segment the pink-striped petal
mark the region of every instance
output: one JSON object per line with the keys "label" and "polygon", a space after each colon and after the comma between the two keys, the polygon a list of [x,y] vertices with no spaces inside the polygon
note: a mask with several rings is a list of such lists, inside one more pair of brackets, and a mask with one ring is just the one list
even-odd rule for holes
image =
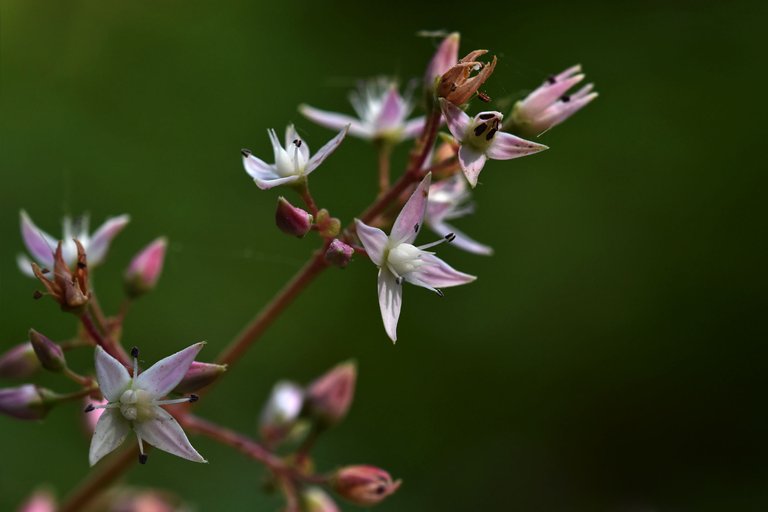
{"label": "pink-striped petal", "polygon": [[332,139],[318,150],[309,160],[306,165],[304,173],[308,175],[315,169],[341,144],[349,130],[349,125],[347,125]]}
{"label": "pink-striped petal", "polygon": [[354,136],[365,139],[371,139],[374,134],[369,128],[362,125],[359,120],[347,115],[322,110],[306,105],[299,105],[299,112],[310,120],[322,126],[333,129],[339,130],[349,125],[349,133]]}
{"label": "pink-striped petal", "polygon": [[476,241],[461,231],[446,223],[442,222],[432,222],[429,226],[434,232],[443,237],[453,232],[454,237],[450,244],[470,253],[481,255],[490,255],[494,253],[491,247]]}
{"label": "pink-striped petal", "polygon": [[402,285],[388,269],[386,267],[379,269],[378,280],[378,295],[381,314],[386,333],[394,343],[397,339],[397,335],[396,331],[402,304]]}
{"label": "pink-striped petal", "polygon": [[164,397],[176,387],[186,374],[190,366],[199,352],[206,342],[199,342],[188,347],[159,361],[137,377],[135,387],[144,390],[154,397],[159,398]]}
{"label": "pink-striped petal", "polygon": [[451,287],[469,283],[477,279],[476,277],[456,270],[435,255],[431,254],[424,254],[421,258],[424,264],[417,269],[405,276],[406,280],[413,284],[431,289],[437,289]]}
{"label": "pink-striped petal", "polygon": [[129,385],[131,381],[131,377],[126,368],[117,360],[106,352],[101,346],[97,346],[95,350],[95,367],[97,376],[97,380],[102,394],[110,403],[118,400]]}
{"label": "pink-striped petal", "polygon": [[134,429],[141,438],[157,448],[177,456],[194,462],[205,463],[207,462],[195,449],[191,444],[182,428],[175,419],[166,411],[159,407],[154,407],[153,413],[156,419],[147,421],[134,423]]}
{"label": "pink-striped petal", "polygon": [[584,79],[585,75],[580,74],[563,79],[556,79],[555,83],[551,83],[547,82],[535,90],[522,101],[521,106],[529,116],[534,116],[562,97],[569,89]]}
{"label": "pink-striped petal", "polygon": [[383,231],[377,228],[369,226],[357,219],[355,219],[357,235],[363,244],[367,254],[374,264],[378,266],[382,266],[383,262],[384,251],[387,245],[389,238]]}
{"label": "pink-striped petal", "polygon": [[[464,174],[472,188],[476,187],[479,175],[485,165],[486,157],[483,153],[465,145],[462,145],[459,150],[458,157],[460,166]],[[496,137],[500,134],[497,132]]]}
{"label": "pink-striped petal", "polygon": [[97,462],[120,446],[124,441],[130,431],[129,423],[122,415],[119,409],[107,409],[101,414],[95,428],[91,441],[89,453],[89,461],[91,466],[95,465]]}
{"label": "pink-striped petal", "polygon": [[393,247],[402,243],[412,243],[420,230],[426,211],[429,191],[429,187],[431,183],[431,173],[428,173],[419,184],[401,210],[393,225],[390,235],[391,243]]}
{"label": "pink-striped petal", "polygon": [[115,236],[130,222],[130,215],[123,215],[107,219],[97,230],[91,238],[87,248],[87,253],[88,263],[92,265],[96,265],[104,260],[107,254],[110,245]]}
{"label": "pink-striped petal", "polygon": [[381,130],[387,130],[394,126],[400,125],[406,114],[405,110],[406,106],[395,85],[390,85],[389,89],[385,97],[380,111],[374,124]]}
{"label": "pink-striped petal", "polygon": [[572,97],[568,102],[559,101],[554,105],[544,111],[541,116],[540,122],[549,129],[561,123],[567,119],[596,98],[599,93],[593,92],[576,98]]}
{"label": "pink-striped petal", "polygon": [[470,117],[462,110],[454,104],[441,98],[440,102],[441,108],[450,132],[459,141],[463,141],[470,123]]}
{"label": "pink-striped petal", "polygon": [[25,245],[33,260],[42,266],[52,268],[53,266],[53,253],[57,245],[58,241],[54,238],[36,226],[25,211],[21,209],[20,216],[20,221],[22,238]]}
{"label": "pink-striped petal", "polygon": [[490,158],[496,160],[506,160],[521,157],[542,151],[548,149],[548,146],[529,141],[505,132],[497,132],[490,147],[486,151],[486,155]]}

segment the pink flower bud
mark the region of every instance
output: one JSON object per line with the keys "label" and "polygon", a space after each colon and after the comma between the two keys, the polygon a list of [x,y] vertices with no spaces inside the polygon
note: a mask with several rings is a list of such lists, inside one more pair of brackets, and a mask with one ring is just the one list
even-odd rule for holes
{"label": "pink flower bud", "polygon": [[32,375],[40,369],[40,363],[32,347],[31,343],[25,342],[12,348],[0,356],[0,377],[5,378],[26,378]]}
{"label": "pink flower bud", "polygon": [[193,361],[185,375],[173,391],[183,395],[195,392],[207,386],[216,380],[227,370],[227,366],[216,364]]}
{"label": "pink flower bud", "polygon": [[24,504],[20,506],[17,512],[56,512],[56,503],[52,493],[46,490],[38,490],[33,493]]}
{"label": "pink flower bud", "polygon": [[50,404],[46,403],[43,395],[49,392],[31,384],[27,384],[17,387],[0,389],[0,413],[23,420],[38,420],[44,418],[50,409]]}
{"label": "pink flower bud", "polygon": [[307,392],[307,400],[310,413],[324,426],[332,426],[341,421],[346,415],[351,405],[354,395],[356,380],[356,364],[352,362],[346,362],[338,365],[309,385]]}
{"label": "pink flower bud", "polygon": [[347,267],[354,253],[354,248],[338,239],[334,239],[329,246],[325,254],[325,259],[330,263],[341,268]]}
{"label": "pink flower bud", "polygon": [[303,492],[304,511],[309,512],[341,512],[338,506],[326,492],[317,487],[311,487]]}
{"label": "pink flower bud", "polygon": [[276,224],[280,230],[287,234],[301,238],[305,236],[312,228],[313,218],[309,213],[302,209],[294,206],[283,197],[279,197],[275,217]]}
{"label": "pink flower bud", "polygon": [[296,424],[304,404],[304,390],[298,385],[288,380],[276,383],[267,402],[262,410],[259,421],[260,434],[265,441],[272,445],[278,444],[286,438]]}
{"label": "pink flower bud", "polygon": [[66,362],[62,348],[57,344],[33,329],[30,329],[29,334],[31,344],[37,357],[44,368],[52,372],[60,372],[66,368]]}
{"label": "pink flower bud", "polygon": [[164,262],[167,245],[167,240],[164,236],[156,239],[134,256],[124,275],[124,283],[127,294],[131,297],[135,298],[154,289],[161,274]]}
{"label": "pink flower bud", "polygon": [[401,480],[393,481],[389,473],[376,467],[367,465],[355,465],[341,468],[336,472],[331,481],[332,488],[341,496],[356,505],[369,506],[377,504],[397,490],[401,484]]}

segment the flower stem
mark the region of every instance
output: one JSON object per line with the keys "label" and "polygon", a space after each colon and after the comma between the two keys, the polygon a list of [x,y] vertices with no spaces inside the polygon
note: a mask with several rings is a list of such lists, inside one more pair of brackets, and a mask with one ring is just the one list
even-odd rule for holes
{"label": "flower stem", "polygon": [[125,449],[111,457],[95,468],[76,490],[71,494],[58,510],[61,512],[79,512],[101,492],[107,489],[111,483],[119,477],[137,460],[138,454],[138,444],[132,444],[129,448]]}
{"label": "flower stem", "polygon": [[308,181],[306,180],[298,187],[298,191],[302,198],[306,206],[310,211],[311,214],[316,217],[318,212],[318,208],[316,203],[310,191]]}
{"label": "flower stem", "polygon": [[380,194],[386,193],[390,186],[390,159],[392,146],[385,141],[377,141],[378,159],[378,168],[379,188]]}
{"label": "flower stem", "polygon": [[101,334],[96,326],[90,313],[87,312],[80,316],[81,322],[91,338],[109,354],[122,363],[127,368],[132,368],[129,358],[122,346],[115,343],[108,337]]}

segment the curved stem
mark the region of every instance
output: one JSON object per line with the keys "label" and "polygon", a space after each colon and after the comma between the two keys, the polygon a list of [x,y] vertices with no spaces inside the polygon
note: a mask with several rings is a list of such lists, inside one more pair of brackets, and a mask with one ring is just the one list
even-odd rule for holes
{"label": "curved stem", "polygon": [[100,333],[93,320],[90,313],[86,312],[80,317],[81,321],[89,336],[109,354],[122,363],[126,368],[131,369],[132,365],[122,346],[115,343],[107,336]]}

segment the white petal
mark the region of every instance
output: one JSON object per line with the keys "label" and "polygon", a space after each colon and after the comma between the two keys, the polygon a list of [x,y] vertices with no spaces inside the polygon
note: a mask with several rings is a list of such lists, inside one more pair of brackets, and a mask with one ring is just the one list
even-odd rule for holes
{"label": "white petal", "polygon": [[87,244],[87,260],[90,265],[96,265],[103,261],[106,255],[110,245],[115,236],[130,222],[130,215],[122,215],[120,216],[107,219],[96,231]]}
{"label": "white petal", "polygon": [[464,233],[452,226],[448,224],[440,222],[430,224],[430,228],[439,235],[444,237],[450,233],[453,233],[455,237],[449,244],[471,253],[481,255],[489,255],[493,254],[493,249],[486,245],[479,243]]}
{"label": "white petal", "polygon": [[110,402],[117,401],[130,383],[131,377],[127,369],[116,359],[107,353],[101,346],[97,346],[95,350],[95,365],[98,383],[101,391],[105,398]]}
{"label": "white petal", "polygon": [[286,128],[285,143],[285,147],[289,148],[295,145],[294,141],[299,141],[298,151],[302,154],[302,161],[305,162],[308,160],[310,151],[307,143],[297,133],[293,124],[291,124]]}
{"label": "white petal", "polygon": [[176,387],[186,374],[190,366],[199,352],[205,344],[205,342],[199,342],[188,347],[159,361],[143,372],[137,377],[135,387],[146,391],[155,398],[160,398],[166,395]]}
{"label": "white petal", "polygon": [[486,161],[486,155],[465,145],[462,145],[459,150],[458,155],[460,166],[467,180],[473,188],[477,185],[478,177],[484,166]]}
{"label": "white petal", "polygon": [[254,181],[260,190],[267,190],[278,186],[290,183],[295,182],[301,179],[301,176],[295,175],[297,176],[290,176],[281,178],[265,179],[259,179],[255,178]]}
{"label": "white petal", "polygon": [[305,174],[309,174],[321,164],[341,143],[345,137],[349,129],[349,125],[347,125],[332,139],[317,151],[317,153],[310,158],[305,168]]}
{"label": "white petal", "polygon": [[119,409],[107,409],[101,415],[96,425],[91,442],[89,453],[89,461],[91,466],[95,465],[99,460],[119,447],[124,441],[130,430],[128,421],[122,415]]}
{"label": "white petal", "polygon": [[380,308],[385,330],[392,341],[396,343],[397,337],[396,331],[402,304],[402,285],[398,283],[394,275],[385,267],[379,270],[378,279],[378,293]]}
{"label": "white petal", "polygon": [[176,420],[166,411],[160,407],[155,406],[153,410],[155,415],[155,419],[142,422],[135,422],[134,429],[141,438],[157,448],[190,461],[203,463],[207,462],[192,446],[183,430]]}
{"label": "white petal", "polygon": [[17,254],[17,264],[20,270],[26,275],[30,277],[35,277],[34,273],[32,270],[32,263],[29,258],[22,254]]}
{"label": "white petal", "polygon": [[451,134],[459,141],[463,141],[467,132],[468,127],[470,123],[470,117],[462,110],[447,100],[441,99],[440,102],[443,114]]}
{"label": "white petal", "polygon": [[431,180],[431,173],[426,175],[416,188],[394,221],[390,236],[393,246],[403,243],[412,243],[415,239],[421,227],[426,211]]}
{"label": "white petal", "polygon": [[274,166],[267,163],[255,156],[249,152],[243,153],[243,166],[247,173],[255,180],[265,180],[274,179],[279,177]]}
{"label": "white petal", "polygon": [[381,267],[383,263],[383,253],[389,239],[387,235],[381,230],[377,228],[369,226],[355,218],[356,228],[356,233],[362,242],[367,254],[374,264]]}
{"label": "white petal", "polygon": [[301,105],[299,108],[300,113],[312,121],[322,126],[329,128],[338,130],[350,125],[349,131],[351,135],[359,138],[370,139],[373,137],[373,131],[368,127],[363,126],[360,121],[350,116],[333,112],[325,111],[306,105]]}
{"label": "white petal", "polygon": [[490,147],[485,151],[488,157],[495,160],[507,160],[533,154],[548,149],[548,146],[529,141],[505,132],[497,132]]}
{"label": "white petal", "polygon": [[441,259],[432,254],[424,254],[421,258],[427,263],[423,265],[416,270],[407,274],[404,278],[410,283],[433,290],[466,284],[475,280],[476,277],[456,270]]}

